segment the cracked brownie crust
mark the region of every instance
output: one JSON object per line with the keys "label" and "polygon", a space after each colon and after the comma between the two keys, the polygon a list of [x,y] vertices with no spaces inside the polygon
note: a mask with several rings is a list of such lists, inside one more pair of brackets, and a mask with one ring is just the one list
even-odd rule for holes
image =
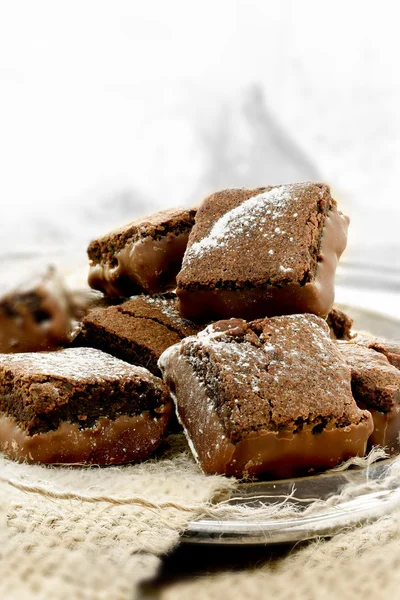
{"label": "cracked brownie crust", "polygon": [[132,364],[138,364],[147,368],[156,375],[160,374],[157,364],[158,358],[168,347],[178,342],[185,337],[197,333],[200,327],[182,318],[178,310],[178,302],[175,294],[170,293],[151,297],[143,295],[137,296],[122,304],[104,309],[94,309],[84,318],[80,332],[74,342],[74,346],[87,346],[106,351]]}

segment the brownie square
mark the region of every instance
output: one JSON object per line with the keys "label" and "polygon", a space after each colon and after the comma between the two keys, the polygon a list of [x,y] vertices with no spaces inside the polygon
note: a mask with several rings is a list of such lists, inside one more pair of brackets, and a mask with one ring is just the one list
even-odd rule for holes
{"label": "brownie square", "polygon": [[162,211],[135,221],[91,242],[87,250],[90,261],[89,285],[109,296],[124,297],[142,293],[158,293],[176,288],[176,275],[180,269],[190,230],[194,223],[196,209],[176,209]]}
{"label": "brownie square", "polygon": [[333,466],[354,455],[363,455],[373,427],[370,413],[359,409],[352,395],[350,383],[350,370],[336,346],[329,338],[329,329],[323,320],[310,314],[265,319],[249,323],[240,319],[217,322],[195,336],[189,337],[166,350],[159,359],[159,366],[174,398],[178,417],[184,428],[194,455],[206,473],[222,473],[243,478],[259,476],[290,477]]}
{"label": "brownie square", "polygon": [[339,342],[338,347],[349,367],[350,365],[353,396],[360,407],[366,408],[371,412],[374,422],[374,431],[369,441],[369,446],[378,445],[386,447],[390,453],[397,453],[400,448],[399,438],[400,430],[400,371],[390,364],[386,356],[372,349],[349,342]]}
{"label": "brownie square", "polygon": [[182,318],[178,310],[178,302],[175,294],[170,293],[165,295],[151,296],[139,295],[119,305],[103,309],[93,309],[83,320],[80,332],[74,342],[74,346],[87,346],[97,348],[105,351],[132,364],[142,365],[156,375],[160,374],[157,364],[158,358],[168,347],[178,342],[185,337],[197,333],[200,327]]}
{"label": "brownie square", "polygon": [[168,389],[164,383],[145,369],[130,365],[96,349],[86,348],[71,348],[48,353],[35,353],[0,355],[0,449],[11,458],[22,461],[48,463],[80,463],[111,464],[143,460],[158,446],[172,411]]}
{"label": "brownie square", "polygon": [[14,353],[40,351],[58,348],[69,341],[71,326],[71,317],[67,295],[61,277],[54,268],[50,267],[43,273],[39,273],[16,288],[5,293],[0,299],[0,353]]}
{"label": "brownie square", "polygon": [[215,320],[219,318],[242,317],[248,320],[268,316],[308,312],[326,317],[332,307],[334,296],[334,278],[337,262],[346,245],[348,219],[340,213],[327,185],[306,182],[265,188],[224,190],[206,198],[197,212],[195,225],[192,230],[177,281],[177,292],[180,302],[181,315],[195,321]]}

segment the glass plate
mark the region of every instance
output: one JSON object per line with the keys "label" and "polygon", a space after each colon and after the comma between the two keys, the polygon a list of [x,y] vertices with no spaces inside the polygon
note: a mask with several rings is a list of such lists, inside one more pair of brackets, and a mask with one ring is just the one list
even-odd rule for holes
{"label": "glass plate", "polygon": [[[188,543],[227,544],[270,544],[302,541],[321,536],[331,536],[353,525],[367,521],[371,521],[391,512],[400,501],[400,488],[396,487],[377,492],[366,492],[348,501],[324,507],[310,515],[301,514],[301,509],[307,506],[307,500],[316,499],[324,500],[339,493],[343,486],[350,484],[359,485],[367,481],[376,480],[385,475],[395,458],[391,458],[375,464],[366,469],[354,469],[342,472],[330,472],[317,475],[286,480],[239,484],[227,503],[258,507],[262,495],[264,502],[276,503],[277,497],[289,496],[295,488],[295,497],[304,502],[298,502],[300,511],[297,517],[266,520],[216,520],[205,518],[191,522],[182,537],[182,541]],[[361,331],[368,331],[374,335],[400,340],[400,322],[376,313],[345,306],[341,306],[354,320],[354,329]]]}

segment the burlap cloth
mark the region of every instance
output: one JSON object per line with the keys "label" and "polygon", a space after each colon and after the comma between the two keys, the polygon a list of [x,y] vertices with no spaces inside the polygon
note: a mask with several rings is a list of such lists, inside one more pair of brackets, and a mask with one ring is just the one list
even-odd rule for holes
{"label": "burlap cloth", "polygon": [[[129,600],[147,597],[167,599],[228,598],[297,598],[301,599],[324,598],[400,598],[400,507],[377,522],[353,529],[328,540],[319,540],[286,549],[278,555],[266,547],[259,549],[256,562],[238,570],[237,565],[226,565],[220,573],[208,574],[156,584],[163,555],[177,546],[180,534],[192,519],[208,513],[221,517],[230,516],[231,509],[223,501],[235,483],[230,478],[204,476],[194,462],[181,436],[171,436],[167,451],[158,458],[140,465],[105,468],[50,468],[17,464],[0,458],[0,600],[40,599]],[[292,509],[286,505],[265,508],[267,516],[284,511],[289,515]],[[210,503],[211,499],[222,501],[215,509]],[[393,477],[398,477],[399,465]],[[225,551],[222,547],[219,551],[222,557]]]}

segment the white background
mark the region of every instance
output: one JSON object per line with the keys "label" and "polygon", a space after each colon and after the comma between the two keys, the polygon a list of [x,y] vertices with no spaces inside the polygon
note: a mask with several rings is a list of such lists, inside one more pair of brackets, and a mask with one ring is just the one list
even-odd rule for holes
{"label": "white background", "polygon": [[312,0],[269,2],[261,0],[144,1],[107,0],[0,0],[0,253],[17,253],[27,248],[44,249],[51,245],[84,248],[90,237],[153,207],[191,203],[221,186],[260,185],[295,179],[318,178],[330,182],[344,209],[353,217],[347,258],[379,265],[389,263],[400,268],[398,233],[400,211],[398,185],[400,166],[400,85],[398,20],[395,2],[327,1]]}

